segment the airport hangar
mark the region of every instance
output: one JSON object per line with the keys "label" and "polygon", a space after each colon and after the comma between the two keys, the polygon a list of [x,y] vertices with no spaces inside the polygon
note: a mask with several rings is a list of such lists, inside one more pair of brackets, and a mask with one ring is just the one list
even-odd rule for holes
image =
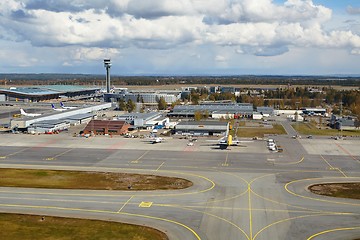
{"label": "airport hangar", "polygon": [[167,116],[159,112],[150,112],[148,113],[127,113],[116,117],[112,120],[107,121],[93,120],[88,124],[84,131],[85,135],[86,134],[90,133],[103,135],[104,134],[120,135],[128,132],[128,130],[141,129],[145,129],[149,130],[156,129],[168,128],[170,126],[169,119]]}
{"label": "airport hangar", "polygon": [[169,117],[176,118],[183,118],[194,117],[196,112],[199,112],[205,115],[208,114],[210,118],[217,119],[222,119],[220,118],[229,119],[252,118],[256,115],[260,115],[263,117],[267,117],[274,114],[274,109],[270,107],[258,107],[256,112],[254,109],[253,105],[246,103],[238,103],[236,104],[212,104],[190,105],[179,105],[175,106],[173,110],[168,114]]}
{"label": "airport hangar", "polygon": [[228,134],[229,130],[230,123],[226,121],[227,122],[211,121],[182,121],[176,125],[174,129],[175,134],[183,135],[200,136],[225,136]]}
{"label": "airport hangar", "polygon": [[61,98],[69,98],[87,96],[87,97],[95,94],[100,91],[100,88],[89,88],[80,86],[70,85],[48,85],[50,86],[28,87],[11,87],[7,89],[0,89],[0,101],[9,101],[32,102],[37,102]]}
{"label": "airport hangar", "polygon": [[166,104],[170,104],[177,101],[177,100],[181,99],[181,91],[173,90],[159,90],[137,91],[133,90],[129,91],[127,88],[123,88],[118,91],[114,93],[105,93],[104,96],[104,101],[107,102],[119,102],[117,101],[122,100],[126,101],[131,100],[134,102],[141,102],[145,104],[150,105],[158,104],[159,99],[162,98],[168,103]]}
{"label": "airport hangar", "polygon": [[12,129],[16,129],[20,131],[27,131],[31,130],[35,133],[42,133],[52,131],[62,130],[67,129],[71,125],[75,125],[83,123],[88,122],[96,115],[98,111],[111,108],[113,104],[109,103],[102,103],[104,104],[92,105],[94,106],[81,107],[74,109],[70,109],[65,111],[48,114],[41,115],[36,117],[25,117],[18,119],[12,119],[10,125]]}
{"label": "airport hangar", "polygon": [[132,126],[129,128],[138,129],[145,129],[150,130],[156,128],[168,128],[170,125],[169,118],[160,112],[149,112],[147,113],[128,113],[118,116],[117,117],[118,120],[122,120],[130,124]]}

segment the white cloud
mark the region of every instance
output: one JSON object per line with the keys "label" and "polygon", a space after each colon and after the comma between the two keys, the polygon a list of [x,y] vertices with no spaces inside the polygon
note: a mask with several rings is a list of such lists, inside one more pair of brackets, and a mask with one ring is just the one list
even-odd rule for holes
{"label": "white cloud", "polygon": [[115,48],[110,49],[106,48],[107,49],[101,48],[78,48],[72,51],[72,59],[79,61],[83,61],[94,60],[98,61],[103,59],[106,58],[111,58],[118,55],[121,52],[117,49],[113,49]]}
{"label": "white cloud", "polygon": [[360,55],[360,48],[356,48],[351,50],[351,54],[356,55]]}
{"label": "white cloud", "polygon": [[215,58],[215,61],[220,62],[226,62],[227,58],[226,60],[226,57],[219,55],[218,54]]}
{"label": "white cloud", "polygon": [[[206,46],[210,48],[229,46],[233,47],[232,54],[251,54],[257,56],[272,56],[281,55],[289,51],[294,47],[301,48],[322,48],[343,49],[349,52],[357,52],[360,47],[360,36],[356,26],[345,30],[335,29],[327,26],[332,19],[332,10],[322,5],[317,5],[311,0],[288,0],[281,4],[277,4],[272,0],[156,0],[149,1],[137,0],[111,0],[107,1],[95,0],[91,1],[81,0],[1,0],[0,5],[0,39],[9,41],[28,42],[37,47],[64,48],[69,48],[69,59],[64,57],[62,62],[83,61],[91,61],[103,57],[107,48],[113,57],[119,55],[121,49],[129,48],[144,49],[175,49],[186,46]],[[349,6],[346,10],[351,14],[358,14],[359,9]],[[221,54],[214,58],[221,61]]]}
{"label": "white cloud", "polygon": [[349,14],[355,15],[360,14],[360,7],[358,7],[348,6],[347,9],[346,9]]}

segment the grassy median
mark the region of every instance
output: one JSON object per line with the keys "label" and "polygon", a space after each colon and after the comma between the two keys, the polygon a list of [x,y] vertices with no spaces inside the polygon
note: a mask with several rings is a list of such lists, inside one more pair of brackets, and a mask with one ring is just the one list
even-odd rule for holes
{"label": "grassy median", "polygon": [[327,196],[342,198],[360,199],[360,183],[330,183],[328,184],[317,184],[309,187],[310,191],[316,194]]}
{"label": "grassy median", "polygon": [[86,240],[90,239],[113,240],[168,240],[167,236],[163,233],[155,229],[147,227],[121,223],[91,220],[41,216],[32,215],[10,214],[0,213],[0,239],[5,240],[32,240],[36,239],[59,240],[71,240],[69,239]]}
{"label": "grassy median", "polygon": [[272,126],[270,127],[265,127],[261,126],[257,127],[248,127],[250,128],[244,127],[240,127],[237,132],[237,136],[239,137],[243,137],[247,138],[251,137],[263,137],[266,135],[277,135],[286,134],[286,132],[282,125],[278,124],[272,124]]}
{"label": "grassy median", "polygon": [[0,187],[17,187],[40,188],[69,189],[102,190],[168,190],[183,189],[192,186],[192,182],[184,179],[178,178],[148,175],[124,173],[102,172],[91,172],[69,171],[45,170],[19,169],[0,169]]}

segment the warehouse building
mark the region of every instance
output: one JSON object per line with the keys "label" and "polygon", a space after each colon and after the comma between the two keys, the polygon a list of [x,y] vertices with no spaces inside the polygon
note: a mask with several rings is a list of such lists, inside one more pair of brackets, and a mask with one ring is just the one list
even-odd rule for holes
{"label": "warehouse building", "polygon": [[161,128],[168,127],[169,123],[169,118],[158,112],[150,112],[148,113],[129,113],[118,116],[117,119],[125,121],[130,124],[133,128],[152,129],[156,128],[160,129]]}
{"label": "warehouse building", "polygon": [[118,102],[119,100],[123,100],[127,102],[130,98],[133,102],[137,102],[146,104],[150,105],[157,104],[160,98],[164,98],[165,101],[169,104],[175,102],[181,98],[181,91],[173,91],[169,90],[163,91],[160,90],[156,91],[131,91],[123,90],[117,93],[113,93],[105,94],[104,97],[105,102]]}
{"label": "warehouse building", "polygon": [[262,114],[264,117],[268,117],[274,115],[274,108],[272,107],[257,107],[257,113]]}
{"label": "warehouse building", "polygon": [[254,110],[252,104],[242,103],[237,104],[213,104],[191,105],[179,105],[175,106],[173,110],[168,114],[171,117],[194,117],[196,112],[204,113],[202,114],[206,115],[210,115],[208,116],[215,119],[226,118],[224,119],[231,118],[251,118],[253,114]]}
{"label": "warehouse building", "polygon": [[37,122],[33,124],[28,128],[28,132],[31,133],[52,133],[65,130],[69,128],[70,126],[70,122],[65,120],[45,120],[47,121],[43,121]]}
{"label": "warehouse building", "polygon": [[91,120],[88,124],[83,131],[85,135],[86,134],[105,135],[107,134],[112,135],[121,135],[127,133],[130,126],[131,125],[125,122],[126,121],[112,120]]}
{"label": "warehouse building", "polygon": [[203,136],[226,136],[229,130],[229,122],[209,121],[182,121],[176,125],[174,130],[176,135],[177,134],[182,135]]}
{"label": "warehouse building", "polygon": [[66,117],[68,118],[58,119],[44,120],[33,123],[27,128],[27,132],[34,134],[41,133],[52,133],[61,131],[66,130],[73,126],[90,122],[93,119],[94,115],[93,113],[89,113],[85,114],[79,114],[72,116]]}

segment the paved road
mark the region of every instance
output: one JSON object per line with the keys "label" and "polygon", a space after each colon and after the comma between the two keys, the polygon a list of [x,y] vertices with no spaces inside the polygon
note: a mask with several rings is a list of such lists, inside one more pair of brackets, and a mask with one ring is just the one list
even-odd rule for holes
{"label": "paved road", "polygon": [[[359,153],[348,152],[353,148],[349,148],[340,142],[338,148],[343,154],[332,155],[319,153],[310,155],[304,146],[311,140],[295,140],[288,136],[274,136],[275,140],[284,148],[284,153],[272,153],[266,150],[266,142],[260,141],[246,144],[249,146],[220,151],[201,139],[194,148],[187,147],[185,142],[170,139],[163,145],[151,145],[139,140],[130,139],[132,147],[122,139],[99,138],[90,142],[85,139],[70,138],[65,136],[36,136],[10,135],[8,139],[0,138],[0,167],[29,168],[70,169],[92,171],[132,172],[182,177],[194,181],[194,186],[188,189],[176,191],[91,191],[0,188],[0,211],[42,214],[100,219],[134,223],[152,226],[167,233],[171,239],[207,239],[211,240],[226,239],[262,240],[277,239],[353,239],[360,238],[360,201],[317,196],[307,191],[307,186],[314,183],[339,181],[343,182],[360,181]],[[313,145],[318,142],[314,138]],[[352,142],[356,145],[360,142]]]}

